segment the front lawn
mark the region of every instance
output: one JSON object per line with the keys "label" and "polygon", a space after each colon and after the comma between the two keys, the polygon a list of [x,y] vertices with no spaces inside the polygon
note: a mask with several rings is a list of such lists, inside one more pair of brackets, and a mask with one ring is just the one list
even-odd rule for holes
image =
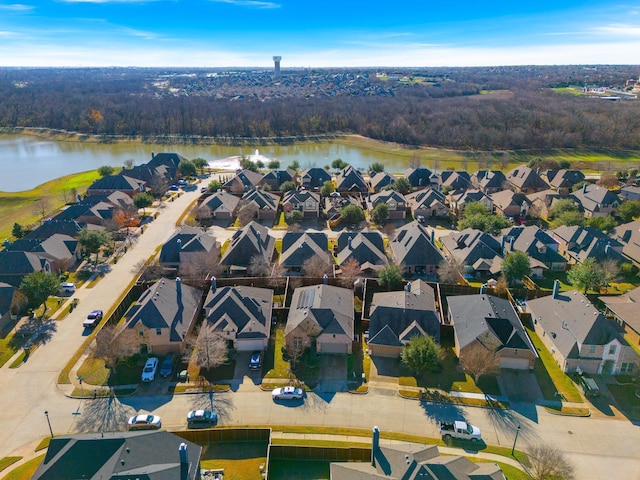
{"label": "front lawn", "polygon": [[108,368],[105,365],[104,359],[90,357],[85,360],[78,371],[78,376],[81,377],[86,384],[91,385],[117,386],[122,385],[136,384],[140,381],[143,364],[139,360],[139,356],[134,356],[127,362],[123,362],[118,365],[115,374]]}
{"label": "front lawn", "polygon": [[640,392],[640,384],[628,384],[608,383],[607,388],[614,397],[621,410],[640,407],[640,398],[636,397],[636,392]]}
{"label": "front lawn", "polygon": [[22,343],[17,341],[13,334],[10,334],[0,339],[0,368],[17,352],[20,347]]}

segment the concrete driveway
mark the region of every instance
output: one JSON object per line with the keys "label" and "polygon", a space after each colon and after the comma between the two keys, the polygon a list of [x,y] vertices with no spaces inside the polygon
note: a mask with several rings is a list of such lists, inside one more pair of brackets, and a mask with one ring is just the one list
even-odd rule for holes
{"label": "concrete driveway", "polygon": [[527,370],[506,369],[502,369],[500,373],[499,380],[503,395],[507,396],[512,401],[535,403],[543,398],[541,391],[534,373]]}

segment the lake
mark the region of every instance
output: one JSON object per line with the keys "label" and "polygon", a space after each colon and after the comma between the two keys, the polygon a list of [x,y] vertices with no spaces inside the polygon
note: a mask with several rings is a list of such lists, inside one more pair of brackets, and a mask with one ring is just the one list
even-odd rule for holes
{"label": "lake", "polygon": [[332,143],[304,143],[287,146],[237,147],[210,145],[177,145],[130,143],[116,144],[85,143],[74,141],[52,140],[23,135],[0,135],[0,165],[2,172],[0,179],[0,191],[11,192],[29,190],[50,180],[71,174],[96,169],[104,165],[121,167],[130,159],[137,165],[149,162],[152,153],[175,152],[189,159],[200,157],[206,159],[212,167],[225,168],[237,168],[239,156],[245,156],[266,161],[273,159],[280,161],[282,169],[297,160],[302,168],[330,165],[333,160],[339,158],[357,168],[367,169],[374,162],[384,163],[387,171],[394,172],[404,171],[407,163],[406,157]]}

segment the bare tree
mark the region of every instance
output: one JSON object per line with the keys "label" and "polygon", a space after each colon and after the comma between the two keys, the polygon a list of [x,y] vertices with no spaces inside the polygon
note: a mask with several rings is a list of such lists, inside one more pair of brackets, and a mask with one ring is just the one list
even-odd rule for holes
{"label": "bare tree", "polygon": [[258,211],[258,207],[254,204],[247,204],[241,208],[238,214],[238,220],[241,226],[243,227],[250,223],[255,218]]}
{"label": "bare tree", "polygon": [[43,220],[47,215],[51,208],[51,205],[49,199],[45,198],[41,198],[34,202],[34,209],[36,213],[40,215]]}
{"label": "bare tree", "polygon": [[554,480],[558,479],[569,480],[574,480],[575,476],[574,467],[562,452],[556,448],[545,444],[538,444],[530,448],[527,453],[529,457],[530,463],[529,473],[534,480]]}
{"label": "bare tree", "polygon": [[273,263],[270,267],[270,271],[268,275],[268,284],[273,287],[278,287],[284,285],[286,282],[285,268],[278,263]]}
{"label": "bare tree", "polygon": [[162,195],[166,193],[169,187],[169,183],[167,178],[159,175],[155,175],[148,184],[154,198],[158,198],[162,197]]}
{"label": "bare tree", "polygon": [[158,280],[162,275],[162,268],[159,263],[157,259],[152,260],[148,265],[146,260],[142,260],[136,263],[132,269],[132,273],[134,274],[140,273],[139,281],[149,281]]}
{"label": "bare tree", "polygon": [[212,219],[213,215],[211,210],[208,206],[204,205],[200,205],[196,210],[195,216],[196,220],[197,220],[202,223],[206,222]]}
{"label": "bare tree", "polygon": [[351,258],[342,265],[340,269],[341,272],[339,281],[340,285],[346,288],[353,288],[354,282],[362,275],[362,271],[359,262],[355,258]]}
{"label": "bare tree", "polygon": [[212,331],[205,319],[205,323],[202,325],[197,334],[189,336],[186,340],[186,348],[183,357],[185,361],[196,366],[201,369],[209,370],[217,367],[225,363],[228,358],[228,352],[227,341],[222,335],[217,332]]}
{"label": "bare tree", "polygon": [[461,352],[459,364],[465,372],[471,374],[477,383],[482,375],[493,375],[499,373],[499,360],[494,350],[488,349],[477,342],[465,349],[463,355]]}
{"label": "bare tree", "polygon": [[178,273],[182,280],[189,284],[201,287],[212,276],[220,276],[224,268],[219,263],[219,249],[215,248],[208,252],[203,251],[186,253],[181,255],[180,264],[178,269]]}
{"label": "bare tree", "polygon": [[73,203],[76,201],[77,197],[77,189],[74,187],[70,189],[69,190],[65,189],[62,190],[62,194],[63,200],[65,204]]}
{"label": "bare tree", "polygon": [[462,266],[455,258],[451,258],[449,261],[445,259],[439,264],[438,271],[438,277],[441,283],[458,284],[462,277]]}
{"label": "bare tree", "polygon": [[500,275],[494,288],[494,293],[498,295],[506,294],[508,290],[508,285],[506,279],[504,275]]}
{"label": "bare tree", "polygon": [[102,327],[95,337],[95,347],[93,351],[93,357],[103,359],[107,368],[110,369],[112,374],[115,374],[117,368],[121,361],[128,357],[132,346],[133,348],[131,337],[126,335],[119,335],[115,326],[106,324]]}
{"label": "bare tree", "polygon": [[617,178],[614,174],[608,173],[603,173],[597,183],[597,185],[607,188],[614,188],[618,186],[619,182]]}
{"label": "bare tree", "polygon": [[619,280],[621,272],[619,264],[614,258],[607,258],[600,262],[597,267],[601,274],[602,281],[602,285],[606,287],[615,282]]}
{"label": "bare tree", "polygon": [[326,274],[328,275],[333,274],[332,267],[332,263],[328,253],[324,252],[315,255],[305,261],[302,268],[306,276],[317,277],[321,277]]}
{"label": "bare tree", "polygon": [[417,168],[421,167],[422,163],[422,161],[419,155],[415,154],[410,157],[408,164],[408,168]]}
{"label": "bare tree", "polygon": [[253,276],[262,277],[268,276],[272,269],[272,266],[263,255],[258,254],[251,257],[249,262],[248,269],[248,273]]}

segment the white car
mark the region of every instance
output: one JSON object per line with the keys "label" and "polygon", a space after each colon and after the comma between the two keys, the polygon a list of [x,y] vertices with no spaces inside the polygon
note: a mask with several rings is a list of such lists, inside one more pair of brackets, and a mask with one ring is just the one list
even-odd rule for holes
{"label": "white car", "polygon": [[128,430],[157,429],[161,428],[161,419],[159,416],[150,414],[140,414],[129,418],[128,423]]}
{"label": "white car", "polygon": [[290,400],[297,400],[302,399],[304,395],[304,391],[300,388],[295,387],[291,386],[285,386],[287,387],[277,388],[272,391],[272,396],[273,400],[278,400],[283,399]]}
{"label": "white car", "polygon": [[147,360],[143,370],[141,378],[143,382],[150,382],[154,380],[158,365],[158,357],[152,357]]}
{"label": "white car", "polygon": [[101,310],[94,310],[89,313],[87,317],[83,322],[83,327],[88,328],[92,328],[96,326],[102,320],[103,316],[103,311]]}

